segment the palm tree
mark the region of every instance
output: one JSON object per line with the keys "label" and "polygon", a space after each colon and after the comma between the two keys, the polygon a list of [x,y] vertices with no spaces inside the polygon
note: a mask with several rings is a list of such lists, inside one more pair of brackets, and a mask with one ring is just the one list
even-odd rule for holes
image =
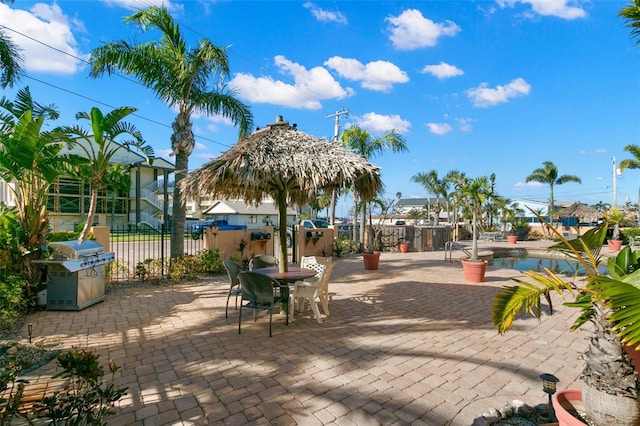
{"label": "palm tree", "polygon": [[[450,171],[445,175],[444,179],[447,183],[447,188],[451,188],[452,192],[448,190],[446,197],[447,203],[447,211],[453,211],[454,235],[456,242],[458,239],[458,226],[459,202],[456,196],[456,188],[466,180],[466,175],[462,172],[455,169]],[[448,206],[453,205],[453,210]]]}
{"label": "palm tree", "polygon": [[631,0],[628,5],[619,11],[618,15],[625,19],[625,24],[631,31],[631,38],[637,38],[636,46],[640,45],[640,0]]}
{"label": "palm tree", "polygon": [[625,151],[631,154],[633,158],[627,159],[622,160],[619,164],[620,171],[622,172],[627,169],[640,169],[640,146],[631,144],[624,147],[624,151]]}
{"label": "palm tree", "polygon": [[469,260],[473,262],[478,261],[477,230],[478,221],[482,214],[482,207],[491,192],[490,186],[486,176],[482,176],[474,179],[466,178],[456,184],[456,195],[460,202],[464,205],[466,210],[472,215],[472,248],[471,255]]}
{"label": "palm tree", "polygon": [[[50,185],[61,175],[70,170],[70,156],[61,154],[65,146],[57,129],[50,131],[43,131],[46,121],[58,118],[58,113],[53,106],[45,107],[33,101],[28,86],[17,93],[16,100],[12,102],[3,97],[0,102],[0,179],[15,184],[7,186],[15,195],[17,207],[17,219],[24,233],[21,240],[21,249],[25,254],[21,260],[22,277],[32,284],[40,281],[40,268],[33,268],[33,261],[38,259],[42,256],[41,248],[45,243],[49,223],[47,211],[47,203]],[[32,295],[30,286],[26,290],[28,296]]]}
{"label": "palm tree", "polygon": [[[132,124],[121,121],[126,117],[138,110],[132,107],[123,107],[117,108],[105,115],[97,107],[93,107],[90,112],[80,112],[76,114],[76,119],[90,120],[92,135],[79,126],[69,126],[61,128],[65,135],[65,140],[69,145],[79,148],[83,153],[86,161],[77,168],[76,175],[90,184],[91,192],[89,210],[83,229],[78,238],[82,243],[87,237],[97,209],[97,201],[99,192],[107,187],[106,174],[114,155],[122,149],[130,150],[134,148],[145,156],[150,163],[152,163],[154,154],[152,147],[146,144],[141,134]],[[117,140],[122,137],[130,137],[133,139]]]}
{"label": "palm tree", "polygon": [[[386,149],[390,149],[394,153],[408,151],[405,139],[402,135],[393,130],[378,138],[373,138],[369,132],[357,126],[352,126],[342,134],[341,139],[345,147],[355,152],[363,157],[367,160],[369,160]],[[366,206],[363,206],[361,213],[360,242],[364,241],[364,235],[366,219]],[[354,219],[357,211],[357,204],[358,194],[354,191]],[[370,244],[368,249],[373,249]]]}
{"label": "palm tree", "polygon": [[533,181],[549,185],[550,192],[549,203],[549,209],[548,214],[551,222],[552,216],[555,212],[554,201],[554,186],[572,182],[581,183],[581,179],[577,176],[573,175],[566,175],[558,176],[558,169],[553,162],[549,161],[543,162],[544,167],[535,169],[526,179],[526,183]]}
{"label": "palm tree", "polygon": [[[23,72],[22,64],[23,60],[22,56],[20,54],[20,50],[17,45],[15,45],[6,32],[0,29],[0,88],[12,87],[14,83],[18,80]],[[13,4],[13,0],[7,1]],[[3,0],[2,2],[7,2]]]}
{"label": "palm tree", "polygon": [[436,196],[436,203],[434,210],[438,216],[436,219],[436,225],[439,220],[439,214],[441,210],[440,201],[441,197],[445,199],[447,204],[447,211],[448,209],[448,202],[447,198],[448,194],[448,190],[451,183],[444,178],[440,179],[436,170],[432,170],[426,173],[417,173],[411,177],[411,181],[421,184],[426,189],[427,193],[430,193]]}
{"label": "palm tree", "polygon": [[197,48],[188,48],[179,26],[164,7],[152,6],[125,18],[125,22],[135,24],[143,31],[159,30],[161,34],[160,40],[139,44],[130,44],[125,41],[114,41],[92,51],[90,76],[96,77],[118,71],[136,77],[169,106],[179,111],[172,125],[171,145],[175,156],[175,185],[173,199],[173,222],[171,244],[171,257],[184,256],[185,203],[181,196],[182,190],[179,184],[188,172],[188,160],[195,146],[191,117],[193,113],[218,114],[226,117],[239,126],[239,136],[247,136],[252,126],[253,119],[250,108],[234,97],[233,92],[226,87],[224,82],[229,76],[228,58],[225,49],[216,46],[207,39],[199,40]]}
{"label": "palm tree", "polygon": [[599,202],[591,206],[599,212],[602,213],[606,212],[611,206],[610,204],[599,201]]}
{"label": "palm tree", "polygon": [[[637,414],[638,383],[637,376],[624,351],[623,343],[636,348],[640,342],[640,330],[637,326],[640,322],[640,289],[637,285],[637,271],[640,260],[638,252],[633,252],[626,246],[617,257],[609,259],[607,263],[608,275],[601,274],[598,268],[602,258],[600,253],[609,223],[605,221],[602,225],[589,231],[575,240],[568,241],[555,228],[549,228],[561,242],[549,249],[563,254],[580,263],[586,272],[586,277],[580,280],[548,270],[541,272],[531,271],[523,272],[524,278],[513,278],[515,285],[502,287],[493,301],[493,321],[501,335],[509,330],[520,313],[529,313],[540,320],[542,312],[542,296],[549,301],[552,294],[557,294],[565,300],[565,305],[579,309],[580,313],[571,327],[573,331],[588,323],[592,323],[592,332],[587,351],[582,355],[585,365],[581,378],[584,382],[583,394],[593,388],[610,395],[619,396],[628,403],[594,404],[599,407],[584,405],[587,412],[597,408],[610,410],[607,419],[593,417],[595,413],[587,413],[595,424],[627,424],[620,419],[630,419],[630,414],[624,408],[632,408]],[[543,218],[538,214],[539,219],[544,222]]]}

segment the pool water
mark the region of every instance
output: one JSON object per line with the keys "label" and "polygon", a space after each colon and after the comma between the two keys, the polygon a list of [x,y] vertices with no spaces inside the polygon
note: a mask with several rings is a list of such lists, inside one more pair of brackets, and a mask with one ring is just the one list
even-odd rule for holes
{"label": "pool water", "polygon": [[[494,257],[490,265],[499,268],[512,269],[522,271],[527,271],[531,270],[539,272],[543,272],[545,267],[555,273],[561,273],[569,275],[584,275],[585,271],[583,266],[577,262],[568,260],[539,257],[523,256],[511,256],[507,257]],[[601,264],[598,269],[602,273],[607,273],[606,266]]]}

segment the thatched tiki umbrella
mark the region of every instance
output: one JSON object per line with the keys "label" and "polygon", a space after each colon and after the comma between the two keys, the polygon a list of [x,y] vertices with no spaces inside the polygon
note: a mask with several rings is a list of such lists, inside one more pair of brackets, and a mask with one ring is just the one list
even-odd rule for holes
{"label": "thatched tiki umbrella", "polygon": [[278,255],[280,271],[287,271],[286,221],[287,202],[303,205],[313,201],[319,191],[352,186],[365,201],[372,199],[382,186],[379,168],[357,154],[347,150],[339,142],[329,142],[296,130],[296,125],[291,126],[279,116],[276,123],[268,124],[266,129],[258,130],[248,137],[240,140],[228,151],[189,174],[181,183],[184,198],[196,198],[204,194],[227,199],[233,198],[242,199],[248,204],[259,204],[265,197],[272,197],[279,209],[280,251]]}

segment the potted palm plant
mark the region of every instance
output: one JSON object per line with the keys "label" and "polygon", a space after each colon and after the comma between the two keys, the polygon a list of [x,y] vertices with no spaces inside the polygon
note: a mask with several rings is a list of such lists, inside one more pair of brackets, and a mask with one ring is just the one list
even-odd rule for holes
{"label": "potted palm plant", "polygon": [[612,234],[612,238],[608,240],[607,244],[610,249],[616,251],[620,251],[623,242],[620,237],[620,222],[624,219],[624,214],[617,208],[613,207],[608,210],[605,216],[607,221],[613,228]]}
{"label": "potted palm plant", "polygon": [[461,259],[465,280],[472,282],[483,282],[488,262],[487,260],[479,259],[478,252],[478,229],[479,211],[486,198],[489,193],[488,179],[484,176],[473,179],[465,178],[456,184],[457,191],[456,195],[460,200],[462,204],[471,215],[472,235],[472,247],[471,254],[468,259]]}
{"label": "potted palm plant", "polygon": [[[549,249],[565,254],[582,265],[586,272],[584,279],[580,280],[546,270],[542,272],[528,271],[523,273],[525,279],[514,278],[517,285],[503,287],[496,295],[493,306],[493,321],[501,334],[507,332],[520,311],[529,312],[541,320],[541,297],[550,301],[551,293],[573,296],[573,300],[564,305],[579,309],[580,314],[570,329],[575,330],[589,322],[593,325],[589,346],[582,358],[586,363],[581,377],[584,382],[582,392],[571,390],[561,391],[554,395],[554,402],[567,401],[580,397],[589,421],[599,425],[640,425],[640,412],[638,400],[638,379],[625,350],[625,344],[635,348],[640,345],[640,269],[639,256],[626,247],[615,257],[608,260],[607,266],[608,274],[602,274],[598,268],[601,258],[599,253],[604,241],[609,223],[605,222],[597,228],[591,230],[575,240],[568,241],[558,232],[552,228],[560,242]],[[556,410],[563,410],[562,406],[555,404]]]}

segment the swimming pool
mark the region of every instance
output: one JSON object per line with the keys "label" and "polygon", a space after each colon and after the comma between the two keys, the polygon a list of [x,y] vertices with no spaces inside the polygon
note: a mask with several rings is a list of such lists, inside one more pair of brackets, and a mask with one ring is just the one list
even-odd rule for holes
{"label": "swimming pool", "polygon": [[[524,249],[516,252],[494,252],[493,260],[489,262],[490,265],[499,268],[512,269],[520,271],[527,271],[531,270],[541,272],[546,268],[555,273],[561,273],[569,275],[584,275],[585,271],[583,266],[580,263],[547,253],[543,252],[528,252]],[[598,270],[602,273],[607,273],[606,265],[601,263]]]}

